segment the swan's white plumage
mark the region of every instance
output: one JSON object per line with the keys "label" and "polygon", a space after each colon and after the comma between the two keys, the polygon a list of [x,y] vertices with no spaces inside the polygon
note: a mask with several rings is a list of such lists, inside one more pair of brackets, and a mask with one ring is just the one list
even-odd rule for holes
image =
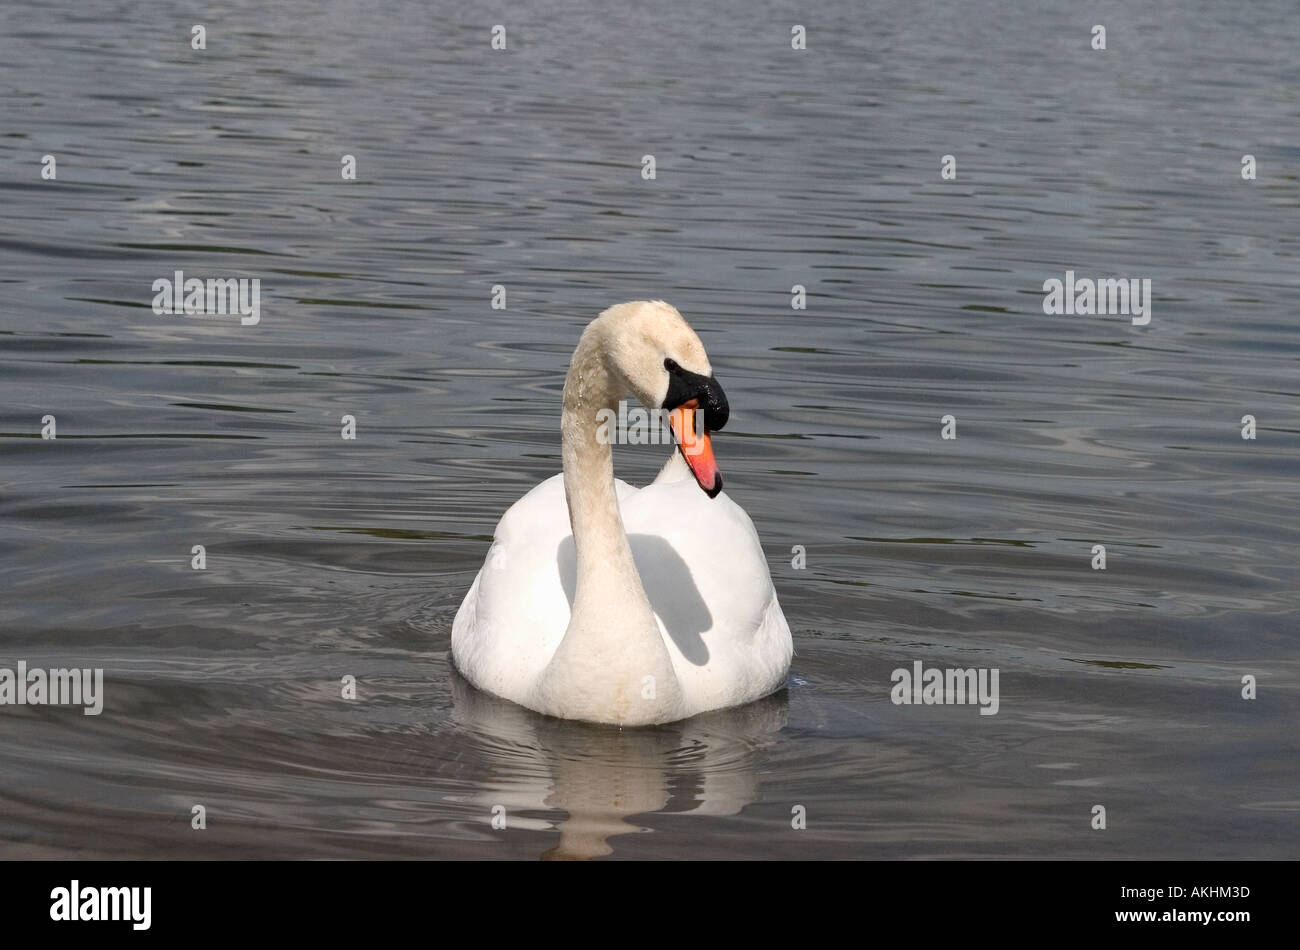
{"label": "swan's white plumage", "polygon": [[[636,564],[684,695],[687,715],[746,702],[769,694],[784,685],[792,650],[789,630],[775,593],[759,541],[749,516],[724,493],[711,500],[700,490],[685,467],[669,463],[670,481],[662,475],[642,490],[616,479],[621,512]],[[554,476],[535,487],[508,510],[496,528],[493,545],[453,624],[452,647],[460,671],[479,688],[526,706],[532,689],[563,638],[570,619],[570,600],[563,580],[574,576],[572,539],[561,476]],[[680,566],[663,561],[659,538],[682,557],[704,609],[680,586]]]}
{"label": "swan's white plumage", "polygon": [[[536,710],[563,717],[632,724],[669,721],[761,698],[784,686],[793,649],[789,629],[779,606],[758,536],[748,515],[724,493],[710,499],[676,451],[653,482],[640,490],[613,478],[613,492],[636,570],[588,564],[589,587],[600,574],[599,591],[588,590],[588,616],[575,619],[571,611],[577,585],[574,539],[563,474],[547,479],[519,499],[499,521],[492,546],[452,625],[452,655],[459,670],[478,688]],[[613,499],[604,522],[587,512],[591,545],[603,542],[617,556]],[[583,479],[569,474],[580,495],[577,504],[599,509],[589,470]],[[635,629],[647,602],[659,634]],[[570,463],[566,455],[566,470],[600,466],[593,457]],[[629,632],[613,629],[621,626],[620,604],[626,604]],[[573,362],[577,368],[588,344],[586,333]],[[555,656],[567,633],[572,638],[563,658]],[[665,307],[699,346],[694,335],[671,307]],[[570,370],[570,381],[583,385],[581,372]],[[654,679],[650,700],[644,694],[647,679]],[[603,450],[592,446],[582,451],[596,457]],[[616,323],[608,332],[626,331]]]}

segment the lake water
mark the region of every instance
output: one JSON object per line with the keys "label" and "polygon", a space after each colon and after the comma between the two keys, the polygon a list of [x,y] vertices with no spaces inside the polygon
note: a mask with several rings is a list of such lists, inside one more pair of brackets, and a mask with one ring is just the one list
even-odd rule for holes
{"label": "lake water", "polygon": [[[1300,568],[1300,360],[1298,19],[1293,4],[943,3],[784,5],[639,3],[621,11],[549,1],[509,13],[506,51],[489,48],[497,11],[341,3],[222,4],[206,13],[206,51],[191,49],[192,6],[60,1],[9,12],[0,41],[0,565],[0,667],[103,667],[104,713],[49,706],[0,707],[0,855],[7,857],[1295,857],[1300,840]],[[694,324],[732,403],[731,424],[713,442],[730,493],[755,519],[797,647],[789,690],[759,704],[660,728],[618,731],[547,719],[471,691],[448,664],[450,622],[508,505],[559,467],[558,398],[582,326],[612,302],[667,298]],[[152,282],[174,274],[260,280],[260,321],[154,314]],[[1152,280],[1151,320],[1043,313],[1043,282],[1066,274]],[[999,670],[1000,710],[891,703],[891,671],[914,665]],[[664,461],[662,446],[617,449],[619,476],[645,482]],[[807,26],[807,50],[791,50],[791,24]],[[1093,23],[1107,26],[1107,50],[1090,48]],[[791,310],[792,285],[807,287],[807,310]],[[342,415],[356,417],[357,439],[340,438]]]}

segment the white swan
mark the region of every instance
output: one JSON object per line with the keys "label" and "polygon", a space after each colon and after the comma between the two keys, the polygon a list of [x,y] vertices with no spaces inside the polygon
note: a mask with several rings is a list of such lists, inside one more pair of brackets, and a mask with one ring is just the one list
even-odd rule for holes
{"label": "white swan", "polygon": [[[635,301],[608,308],[586,328],[574,353],[563,391],[562,434],[563,473],[544,481],[517,501],[498,522],[493,546],[453,621],[452,654],[456,667],[476,687],[539,712],[558,717],[624,725],[664,723],[762,698],[785,685],[793,645],[752,521],[723,493],[708,432],[723,428],[730,411],[701,342],[676,309],[661,301]],[[614,410],[630,392],[647,408],[670,410],[678,450],[652,483],[639,491],[614,477],[607,425],[602,429],[601,410]]]}

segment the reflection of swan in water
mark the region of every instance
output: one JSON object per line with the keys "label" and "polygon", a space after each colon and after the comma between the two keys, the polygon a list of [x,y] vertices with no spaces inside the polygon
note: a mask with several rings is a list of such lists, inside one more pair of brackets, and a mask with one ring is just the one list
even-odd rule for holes
{"label": "reflection of swan in water", "polygon": [[[637,815],[660,812],[716,816],[735,815],[761,795],[757,770],[766,748],[785,723],[789,705],[785,691],[748,705],[709,713],[668,725],[631,729],[593,725],[544,716],[472,688],[461,676],[453,675],[454,704],[452,719],[483,752],[489,772],[475,798],[486,806],[484,821],[490,820],[490,807],[503,805],[509,827],[559,831],[560,841],[542,859],[584,859],[613,853],[607,838],[642,830],[624,819]],[[558,822],[524,814],[558,810],[568,814]]]}

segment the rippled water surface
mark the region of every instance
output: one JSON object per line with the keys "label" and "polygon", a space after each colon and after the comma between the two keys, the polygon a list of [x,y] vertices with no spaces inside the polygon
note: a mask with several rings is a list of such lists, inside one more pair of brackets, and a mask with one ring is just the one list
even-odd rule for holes
{"label": "rippled water surface", "polygon": [[[1297,627],[1300,334],[1297,330],[1300,16],[1291,3],[1118,3],[670,4],[601,8],[550,2],[502,10],[298,1],[260,6],[51,2],[6,12],[0,46],[0,665],[103,667],[104,714],[52,707],[0,707],[0,855],[158,857],[1295,857],[1300,840]],[[558,394],[580,328],[609,303],[646,296],[669,299],[699,331],[732,403],[732,423],[714,441],[730,494],[756,522],[797,648],[789,690],[759,704],[658,729],[618,731],[546,719],[472,691],[448,665],[450,623],[506,506],[559,467]],[[173,274],[261,280],[261,323],[153,314],[152,281]],[[1152,320],[1043,314],[1042,283],[1065,274],[1152,279]],[[1000,670],[1000,708],[894,706],[890,672],[915,663]],[[662,447],[618,448],[619,475],[647,481],[663,461]],[[489,28],[507,15],[508,50],[492,52]],[[188,44],[195,17],[205,17],[207,50]],[[791,23],[808,27],[808,50],[790,49]],[[1093,23],[1108,27],[1107,51],[1088,48]],[[807,286],[807,310],[791,311],[791,285]],[[358,439],[340,439],[342,415],[356,416]],[[207,830],[190,829],[193,804],[207,807]],[[1107,570],[1090,569],[1093,545],[1106,545]],[[957,179],[939,178],[943,154],[955,155]],[[190,569],[193,545],[206,546],[207,570]],[[341,179],[342,155],[356,156],[357,180]],[[339,698],[345,675],[356,677],[358,701]],[[1241,180],[1244,154],[1257,159],[1258,180]],[[495,284],[507,287],[508,309],[489,307]],[[56,156],[57,180],[41,180],[44,154]],[[943,415],[956,417],[957,439],[939,438]],[[57,440],[40,438],[44,415],[57,417]]]}

